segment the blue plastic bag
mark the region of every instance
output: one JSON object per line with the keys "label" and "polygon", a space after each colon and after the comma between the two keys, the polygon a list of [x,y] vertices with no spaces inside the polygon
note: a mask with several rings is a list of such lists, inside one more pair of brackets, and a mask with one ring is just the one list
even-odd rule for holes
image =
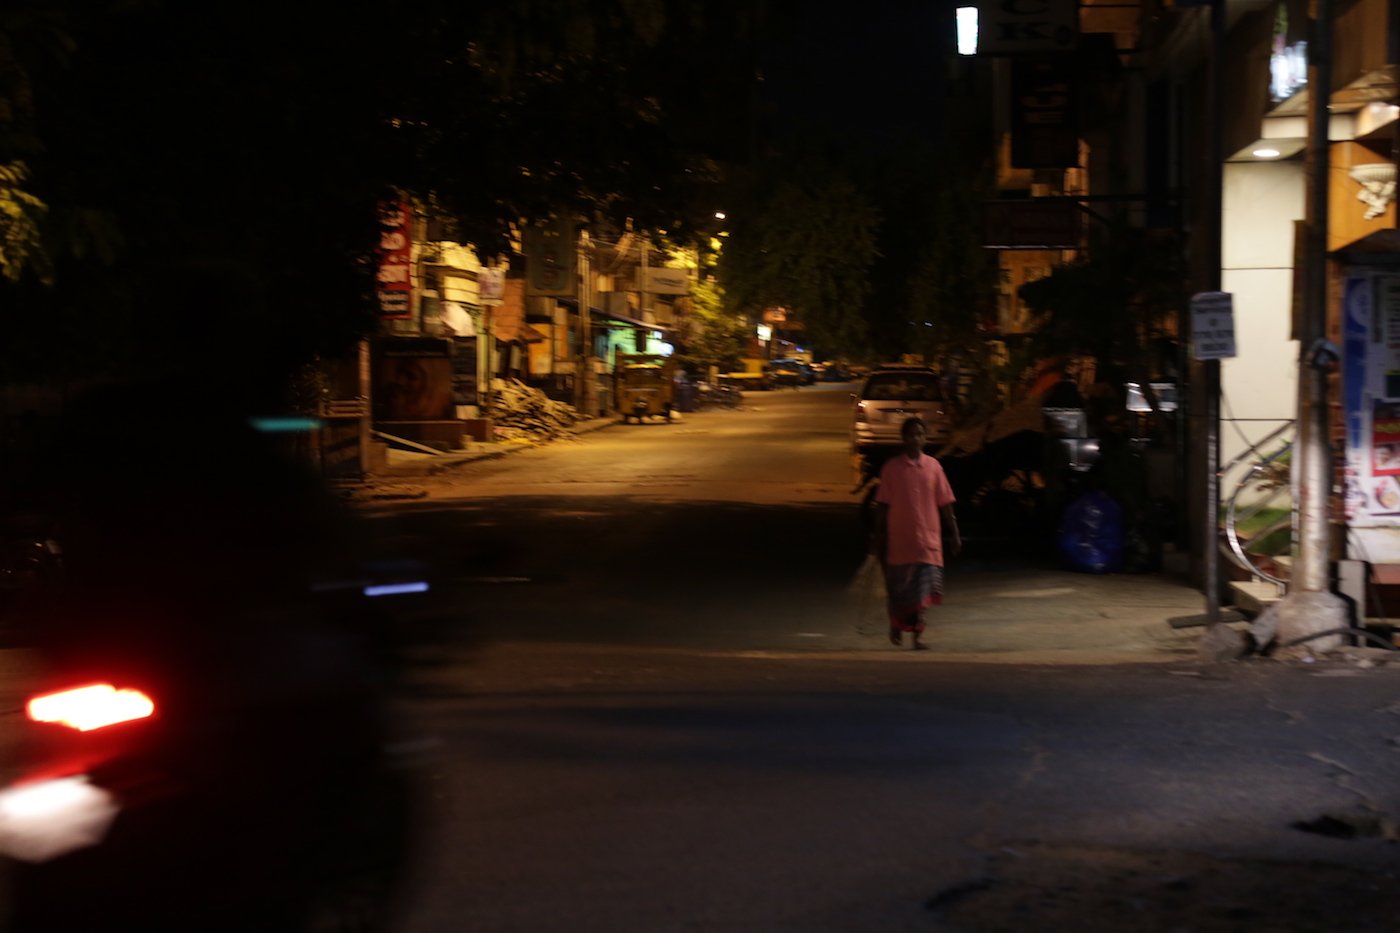
{"label": "blue plastic bag", "polygon": [[1059,545],[1060,553],[1072,569],[1090,573],[1109,573],[1121,571],[1123,565],[1125,536],[1121,507],[1110,496],[1101,491],[1093,491],[1077,499],[1066,509],[1059,533]]}

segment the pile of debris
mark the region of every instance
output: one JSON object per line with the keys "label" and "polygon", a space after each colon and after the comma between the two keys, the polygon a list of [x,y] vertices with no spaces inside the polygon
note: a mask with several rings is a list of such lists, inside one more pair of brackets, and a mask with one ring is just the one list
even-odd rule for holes
{"label": "pile of debris", "polygon": [[502,441],[524,441],[549,440],[566,433],[568,428],[580,420],[580,415],[573,406],[550,399],[541,391],[514,379],[492,381],[491,418],[493,422],[495,439]]}

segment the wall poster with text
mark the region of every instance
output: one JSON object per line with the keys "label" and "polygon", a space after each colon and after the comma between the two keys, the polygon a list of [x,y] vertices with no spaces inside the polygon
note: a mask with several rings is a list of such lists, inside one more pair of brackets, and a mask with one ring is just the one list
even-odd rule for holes
{"label": "wall poster with text", "polygon": [[[1400,537],[1391,542],[1400,526],[1400,277],[1357,272],[1347,278],[1344,290],[1342,332],[1343,346],[1342,399],[1345,428],[1344,503],[1346,518],[1353,529],[1384,529],[1386,535],[1357,542],[1369,560],[1400,560]],[[1375,553],[1394,550],[1394,554]]]}

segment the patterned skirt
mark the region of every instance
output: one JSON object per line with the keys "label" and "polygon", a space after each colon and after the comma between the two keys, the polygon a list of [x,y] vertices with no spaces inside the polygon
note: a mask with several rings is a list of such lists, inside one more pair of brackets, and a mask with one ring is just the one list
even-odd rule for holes
{"label": "patterned skirt", "polygon": [[925,627],[922,612],[928,606],[941,603],[943,594],[943,568],[929,564],[887,564],[884,569],[889,619],[892,629],[922,633]]}

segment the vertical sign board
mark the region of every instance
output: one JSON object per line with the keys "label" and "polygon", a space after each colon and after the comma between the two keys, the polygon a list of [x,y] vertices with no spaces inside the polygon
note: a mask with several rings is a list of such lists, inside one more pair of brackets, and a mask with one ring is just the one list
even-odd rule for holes
{"label": "vertical sign board", "polygon": [[981,55],[1014,54],[1028,52],[1072,52],[1077,44],[1079,4],[1073,0],[984,0],[978,7],[977,53]]}
{"label": "vertical sign board", "polygon": [[1073,167],[1079,165],[1079,136],[1077,124],[1074,62],[1069,54],[1056,54],[1019,58],[1012,61],[1011,126],[1011,164],[1019,168],[1058,168]]}
{"label": "vertical sign board", "polygon": [[563,218],[554,217],[547,221],[534,223],[525,228],[523,235],[523,249],[527,268],[526,296],[574,297],[577,289],[577,255],[578,247],[575,228],[572,222]]}
{"label": "vertical sign board", "polygon": [[1236,356],[1232,295],[1224,292],[1202,292],[1192,296],[1190,305],[1191,313],[1193,358],[1199,361],[1232,358]]}
{"label": "vertical sign board", "polygon": [[487,267],[479,270],[477,279],[479,300],[484,304],[499,303],[504,299],[505,277],[505,269],[501,267]]}
{"label": "vertical sign board", "polygon": [[411,317],[411,280],[412,212],[407,204],[400,202],[389,202],[381,206],[380,215],[381,235],[378,247],[377,292],[381,319],[405,319]]}
{"label": "vertical sign board", "polygon": [[1346,278],[1343,305],[1343,398],[1345,425],[1345,511],[1365,560],[1388,563],[1400,560],[1400,419],[1400,276],[1357,274]]}

